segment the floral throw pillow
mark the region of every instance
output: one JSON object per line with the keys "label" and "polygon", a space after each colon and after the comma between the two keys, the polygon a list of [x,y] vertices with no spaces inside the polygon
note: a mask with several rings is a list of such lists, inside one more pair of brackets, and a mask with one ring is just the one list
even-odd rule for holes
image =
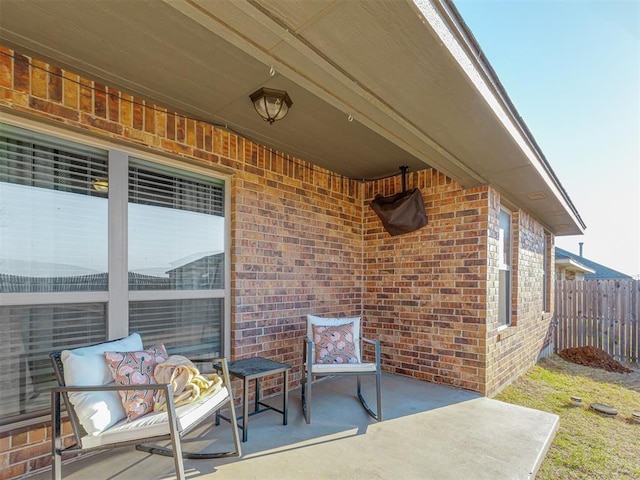
{"label": "floral throw pillow", "polygon": [[354,341],[354,322],[335,326],[312,325],[313,336],[313,340],[315,347],[315,358],[314,360],[316,364],[351,364],[358,363]]}
{"label": "floral throw pillow", "polygon": [[[156,383],[153,374],[156,365],[166,360],[168,355],[163,344],[158,344],[144,351],[124,352],[104,352],[105,358],[116,385],[140,385]],[[132,420],[153,411],[153,390],[119,391],[128,421]]]}

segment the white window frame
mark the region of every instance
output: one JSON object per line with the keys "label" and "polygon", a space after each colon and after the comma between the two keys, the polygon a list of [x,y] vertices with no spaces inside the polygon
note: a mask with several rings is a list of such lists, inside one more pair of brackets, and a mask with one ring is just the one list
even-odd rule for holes
{"label": "white window frame", "polygon": [[[28,306],[70,304],[102,303],[107,305],[106,331],[107,341],[128,336],[129,314],[129,302],[142,301],[211,298],[222,298],[224,302],[221,348],[224,356],[229,358],[231,345],[231,248],[231,175],[188,163],[172,154],[156,154],[107,141],[6,114],[0,121],[6,124],[69,141],[107,150],[109,159],[109,183],[110,193],[108,201],[109,271],[109,291],[42,293],[31,292],[19,293],[0,293],[0,304],[4,306]],[[224,288],[219,290],[185,290],[129,291],[127,261],[127,216],[128,160],[133,157],[150,162],[224,181],[224,221],[225,237]],[[43,415],[0,426],[0,433],[46,420],[51,415]]]}
{"label": "white window frame", "polygon": [[542,277],[543,286],[542,297],[542,314],[550,312],[550,292],[551,258],[550,251],[551,241],[550,234],[544,230],[543,234]]}
{"label": "white window frame", "polygon": [[[498,304],[498,321],[501,328],[512,326],[513,278],[513,247],[514,243],[513,232],[513,221],[512,212],[502,205],[499,212],[498,226],[499,224],[499,253],[498,266],[499,274],[506,271],[506,284],[502,285],[499,279],[499,301],[505,297],[506,303],[505,314],[506,318],[503,320],[500,314],[502,308]],[[509,235],[509,244],[505,246],[501,225],[501,218],[503,214],[508,217]],[[505,251],[509,258],[503,259]],[[502,289],[506,287],[507,292],[502,293]]]}

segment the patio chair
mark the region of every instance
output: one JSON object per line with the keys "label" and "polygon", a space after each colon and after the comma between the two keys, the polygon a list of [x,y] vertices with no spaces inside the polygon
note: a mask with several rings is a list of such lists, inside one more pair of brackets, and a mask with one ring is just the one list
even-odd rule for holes
{"label": "patio chair", "polygon": [[[183,458],[204,459],[241,456],[241,449],[227,363],[225,359],[210,359],[222,366],[222,385],[219,390],[189,403],[175,407],[173,387],[169,383],[159,384],[115,385],[105,359],[104,352],[137,352],[142,350],[142,340],[137,333],[123,339],[101,343],[72,350],[54,352],[50,355],[58,386],[51,389],[52,437],[52,479],[58,480],[62,478],[62,456],[106,449],[134,444],[139,451],[173,457],[177,480],[185,480]],[[233,451],[192,453],[182,451],[181,438],[208,419],[215,422],[215,412],[226,406],[228,407],[234,446]],[[144,391],[163,392],[167,411],[146,413],[136,418],[128,417],[118,392]],[[64,447],[61,431],[61,397],[64,402],[73,432],[74,444]],[[148,444],[170,439],[170,448]]]}
{"label": "patio chair", "polygon": [[[302,407],[307,425],[311,422],[312,394],[313,379],[319,377],[346,375],[356,376],[357,382],[357,396],[367,413],[378,421],[382,420],[380,343],[376,340],[371,340],[360,336],[360,317],[346,318],[325,318],[307,315],[307,334],[304,339],[305,345],[305,358],[301,391],[302,397]],[[376,389],[376,409],[374,410],[369,406],[362,394],[360,377],[364,375],[375,375]],[[362,363],[361,351],[363,342],[375,346],[375,363]]]}

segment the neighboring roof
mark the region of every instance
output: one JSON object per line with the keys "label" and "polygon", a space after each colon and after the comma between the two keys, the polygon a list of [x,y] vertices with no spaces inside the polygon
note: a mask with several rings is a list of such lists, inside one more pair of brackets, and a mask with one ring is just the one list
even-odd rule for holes
{"label": "neighboring roof", "polygon": [[182,258],[176,260],[170,263],[171,269],[169,272],[199,260],[210,257],[216,255],[225,253],[221,250],[217,250],[215,251],[210,251],[198,252]]}
{"label": "neighboring roof", "polygon": [[25,260],[13,258],[0,258],[0,264],[2,267],[2,275],[30,278],[63,277],[89,276],[104,273],[99,270],[70,264],[40,261],[36,260]]}
{"label": "neighboring roof", "polygon": [[632,279],[633,277],[597,263],[563,249],[556,247],[555,251],[556,265],[562,265],[571,270],[582,271],[585,273],[585,279]]}
{"label": "neighboring roof", "polygon": [[595,270],[591,269],[569,257],[559,257],[556,253],[556,259],[555,261],[556,267],[561,267],[566,270],[588,274],[594,274]]}
{"label": "neighboring roof", "polygon": [[[355,1],[202,1],[182,0],[119,2],[104,0],[70,2],[2,0],[1,43],[118,89],[198,120],[209,122],[356,180],[371,179],[397,174],[399,165],[408,165],[413,172],[431,166],[468,188],[490,183],[506,201],[529,212],[556,236],[583,234],[584,222],[506,93],[467,26],[451,0]],[[286,90],[294,103],[287,117],[273,126],[259,119],[248,97],[261,86]]]}

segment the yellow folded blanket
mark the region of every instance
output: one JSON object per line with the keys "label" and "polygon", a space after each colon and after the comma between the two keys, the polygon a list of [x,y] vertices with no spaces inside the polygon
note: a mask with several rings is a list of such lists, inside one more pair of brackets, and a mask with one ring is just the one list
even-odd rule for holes
{"label": "yellow folded blanket", "polygon": [[[171,384],[174,394],[174,403],[176,407],[182,405],[195,401],[207,395],[215,393],[221,389],[223,383],[221,377],[215,373],[209,374],[201,374],[196,367],[190,360],[183,356],[177,355],[171,355],[167,360],[157,365],[154,371],[154,376],[157,383],[167,383]],[[163,392],[158,392],[155,398],[154,411],[162,411],[166,410],[166,400]]]}

